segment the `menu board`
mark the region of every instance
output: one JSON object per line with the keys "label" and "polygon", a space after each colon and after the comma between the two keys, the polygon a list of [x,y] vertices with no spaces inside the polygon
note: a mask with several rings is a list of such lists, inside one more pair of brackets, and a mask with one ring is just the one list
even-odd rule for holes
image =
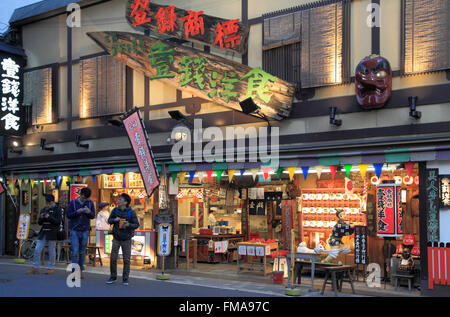
{"label": "menu board", "polygon": [[355,256],[354,261],[355,264],[367,264],[367,227],[363,226],[356,226],[354,235],[355,233],[354,239],[355,247],[354,252]]}
{"label": "menu board", "polygon": [[138,173],[128,173],[128,188],[144,188],[144,184],[141,175]]}
{"label": "menu board", "polygon": [[439,174],[438,169],[426,169],[426,195],[427,199],[426,203],[427,213],[427,236],[428,242],[438,242],[440,238],[439,229]]}
{"label": "menu board", "polygon": [[123,174],[115,174],[111,175],[103,175],[103,183],[102,185],[103,189],[112,189],[123,188]]}
{"label": "menu board", "polygon": [[440,182],[440,207],[442,208],[446,208],[450,207],[450,175],[441,175],[439,176]]}

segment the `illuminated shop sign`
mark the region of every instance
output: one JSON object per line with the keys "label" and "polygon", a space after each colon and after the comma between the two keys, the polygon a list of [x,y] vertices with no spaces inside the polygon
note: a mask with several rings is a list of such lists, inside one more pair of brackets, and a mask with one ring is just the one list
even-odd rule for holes
{"label": "illuminated shop sign", "polygon": [[25,113],[23,105],[23,70],[24,60],[18,57],[0,52],[0,79],[1,83],[0,100],[0,135],[23,135],[26,129],[25,124]]}

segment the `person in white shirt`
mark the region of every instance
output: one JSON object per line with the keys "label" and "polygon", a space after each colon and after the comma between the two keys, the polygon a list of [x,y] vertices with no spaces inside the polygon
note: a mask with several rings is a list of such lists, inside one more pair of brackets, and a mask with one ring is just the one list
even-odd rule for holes
{"label": "person in white shirt", "polygon": [[109,209],[109,203],[105,202],[103,202],[99,204],[99,211],[97,215],[96,222],[96,230],[110,230],[110,224],[108,223],[108,219],[110,214]]}
{"label": "person in white shirt", "polygon": [[208,217],[208,225],[212,230],[212,227],[216,226],[217,221],[215,217],[215,216],[217,212],[216,210],[211,210]]}

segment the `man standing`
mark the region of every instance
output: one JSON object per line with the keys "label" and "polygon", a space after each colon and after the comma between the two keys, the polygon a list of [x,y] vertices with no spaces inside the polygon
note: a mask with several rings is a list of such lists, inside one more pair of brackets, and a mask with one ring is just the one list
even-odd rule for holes
{"label": "man standing", "polygon": [[48,268],[46,274],[50,274],[54,273],[55,259],[55,249],[57,237],[57,233],[59,229],[61,221],[61,210],[55,203],[55,197],[52,195],[45,195],[47,206],[42,209],[39,215],[38,224],[42,225],[35,248],[33,260],[33,266],[31,270],[26,273],[29,274],[39,274],[39,267],[41,260],[41,253],[47,242],[49,255]]}
{"label": "man standing", "polygon": [[118,199],[118,207],[114,208],[109,217],[108,223],[113,225],[113,238],[110,261],[110,277],[106,284],[113,284],[117,279],[117,261],[119,250],[119,248],[122,248],[123,262],[124,264],[122,277],[123,281],[123,285],[127,286],[130,270],[131,247],[134,230],[140,226],[135,212],[130,208],[131,198],[128,194],[122,193]]}
{"label": "man standing", "polygon": [[69,221],[70,238],[72,250],[71,255],[71,259],[72,263],[78,263],[81,270],[81,278],[84,278],[84,265],[86,254],[86,249],[88,242],[90,228],[90,220],[95,218],[95,210],[93,202],[89,198],[91,195],[91,190],[86,187],[80,190],[80,196],[69,203],[67,214]]}

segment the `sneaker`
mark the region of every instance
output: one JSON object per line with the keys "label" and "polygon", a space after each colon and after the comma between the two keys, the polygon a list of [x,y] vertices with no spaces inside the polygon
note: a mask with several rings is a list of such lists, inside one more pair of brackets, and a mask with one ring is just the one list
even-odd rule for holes
{"label": "sneaker", "polygon": [[52,269],[48,269],[45,274],[50,275],[48,274],[53,274],[54,272],[54,270]]}
{"label": "sneaker", "polygon": [[26,274],[39,274],[39,270],[35,268],[32,268],[32,269],[26,272]]}
{"label": "sneaker", "polygon": [[127,278],[127,280],[123,280],[123,281],[122,285],[127,286],[129,285],[128,280]]}
{"label": "sneaker", "polygon": [[115,283],[117,279],[115,278],[109,278],[107,282],[105,283],[107,284],[111,284]]}

